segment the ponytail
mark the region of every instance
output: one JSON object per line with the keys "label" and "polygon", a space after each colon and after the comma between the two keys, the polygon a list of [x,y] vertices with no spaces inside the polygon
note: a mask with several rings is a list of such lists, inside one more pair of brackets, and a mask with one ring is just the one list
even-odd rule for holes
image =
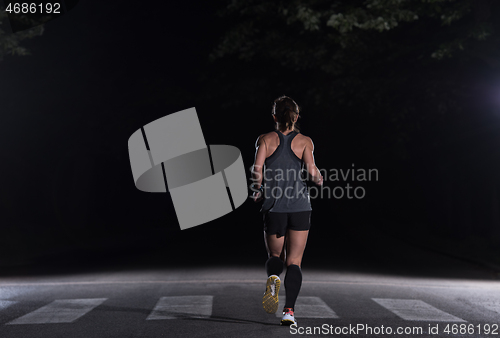
{"label": "ponytail", "polygon": [[295,115],[296,115],[294,111],[287,106],[285,106],[282,113],[282,117],[281,120],[285,126],[286,129],[293,127]]}
{"label": "ponytail", "polygon": [[296,117],[299,113],[299,108],[297,104],[290,98],[286,96],[282,96],[274,101],[272,113],[275,115],[282,129],[287,129],[291,128],[298,133],[299,130],[296,125],[294,121]]}

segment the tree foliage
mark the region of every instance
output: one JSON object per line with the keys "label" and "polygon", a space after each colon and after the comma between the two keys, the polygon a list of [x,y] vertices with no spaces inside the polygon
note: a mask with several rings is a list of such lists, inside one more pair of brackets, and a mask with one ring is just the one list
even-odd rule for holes
{"label": "tree foliage", "polygon": [[[500,3],[489,0],[289,0],[274,1],[253,0],[231,0],[217,13],[229,26],[209,56],[214,63],[231,60],[246,64],[257,74],[261,65],[270,65],[294,73],[287,82],[271,77],[271,73],[261,73],[261,79],[254,81],[253,85],[272,90],[279,87],[286,93],[293,92],[299,93],[301,102],[306,102],[311,110],[324,112],[321,118],[324,122],[318,129],[338,123],[357,129],[348,131],[370,133],[376,139],[376,131],[388,134],[386,144],[392,144],[403,158],[407,146],[424,128],[427,132],[434,130],[436,138],[442,136],[436,126],[460,122],[458,117],[470,102],[474,81],[485,81],[500,69],[499,9]],[[238,87],[233,81],[230,97],[238,97],[238,93],[247,92],[248,83]],[[341,115],[353,115],[342,120]],[[435,143],[429,133],[429,143]],[[256,95],[249,95],[254,101]]]}
{"label": "tree foliage", "polygon": [[[422,61],[439,60],[462,55],[467,50],[473,49],[477,44],[490,38],[494,32],[491,13],[494,6],[492,2],[487,0],[368,0],[364,1],[314,0],[271,1],[255,0],[231,0],[226,7],[218,12],[221,17],[234,18],[237,23],[230,28],[211,55],[213,60],[228,55],[236,55],[243,60],[251,60],[258,56],[264,56],[294,69],[320,69],[327,73],[338,75],[350,70],[351,66],[362,66],[367,60],[383,53],[390,53],[393,58],[408,58]],[[423,41],[415,41],[417,37],[425,37],[419,34],[427,35]]]}
{"label": "tree foliage", "polygon": [[[22,41],[28,39],[33,38],[37,36],[42,36],[44,29],[44,25],[38,25],[30,29],[25,30],[14,33],[10,33],[10,29],[8,27],[8,20],[7,13],[2,5],[0,5],[0,61],[3,60],[6,55],[29,55],[30,53],[28,49],[22,45]],[[18,18],[27,22],[31,20],[25,16],[19,15]]]}

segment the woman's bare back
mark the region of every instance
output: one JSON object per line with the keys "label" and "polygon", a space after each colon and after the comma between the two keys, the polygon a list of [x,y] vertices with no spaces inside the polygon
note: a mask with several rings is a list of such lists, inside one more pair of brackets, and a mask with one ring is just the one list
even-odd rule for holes
{"label": "woman's bare back", "polygon": [[[263,139],[267,147],[266,158],[272,155],[279,145],[280,141],[277,133],[273,131],[265,134],[261,135],[261,139]],[[303,154],[307,143],[308,137],[300,133],[298,133],[293,139],[291,145],[292,150],[299,159],[302,159]]]}

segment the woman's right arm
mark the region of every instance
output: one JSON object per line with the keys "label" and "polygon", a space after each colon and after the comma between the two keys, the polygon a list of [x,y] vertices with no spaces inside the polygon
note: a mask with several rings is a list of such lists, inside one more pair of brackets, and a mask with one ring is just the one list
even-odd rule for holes
{"label": "woman's right arm", "polygon": [[256,146],[256,150],[254,164],[251,169],[252,178],[253,184],[252,183],[253,199],[255,203],[262,199],[262,194],[260,190],[255,190],[262,186],[263,176],[263,166],[266,158],[267,148],[264,138],[264,135],[260,135],[257,140],[255,146]]}
{"label": "woman's right arm", "polygon": [[322,185],[323,183],[323,178],[319,170],[315,164],[314,156],[313,153],[314,149],[314,145],[312,141],[309,137],[306,137],[306,146],[305,144],[304,152],[302,158],[306,166],[307,171],[311,175],[312,181],[318,185]]}

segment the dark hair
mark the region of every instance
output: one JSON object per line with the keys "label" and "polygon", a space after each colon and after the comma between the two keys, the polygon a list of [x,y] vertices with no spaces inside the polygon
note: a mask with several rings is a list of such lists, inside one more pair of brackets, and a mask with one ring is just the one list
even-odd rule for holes
{"label": "dark hair", "polygon": [[296,123],[292,122],[296,119],[295,118],[299,113],[300,109],[296,102],[288,96],[282,95],[274,101],[272,109],[272,114],[277,117],[277,120],[281,126],[285,129],[292,127],[294,131],[299,132],[299,130]]}

